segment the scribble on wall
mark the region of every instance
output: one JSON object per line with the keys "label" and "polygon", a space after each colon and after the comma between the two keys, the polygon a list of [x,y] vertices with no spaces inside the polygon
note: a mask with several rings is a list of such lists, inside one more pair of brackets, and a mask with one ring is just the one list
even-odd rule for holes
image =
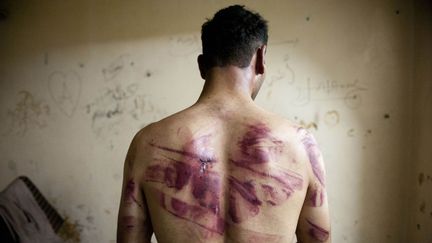
{"label": "scribble on wall", "polygon": [[309,78],[308,78],[304,86],[297,86],[297,96],[294,101],[294,104],[300,106],[306,105],[313,101],[321,101],[342,100],[347,107],[353,109],[360,107],[362,103],[362,95],[367,89],[356,79],[352,81],[347,82],[343,82],[335,80],[315,81],[315,82]]}
{"label": "scribble on wall", "polygon": [[270,42],[269,45],[270,46],[288,45],[291,45],[295,47],[299,42],[299,38],[295,38],[293,39],[289,39],[277,41]]}
{"label": "scribble on wall", "polygon": [[[275,72],[270,73],[268,80],[264,83],[267,85],[268,89],[266,96],[267,100],[271,97],[273,88],[272,86],[276,83],[280,82],[287,85],[291,86],[295,84],[296,80],[296,74],[294,70],[291,66],[290,54],[285,54],[280,62],[276,62],[281,64],[276,66],[275,67]],[[294,39],[296,40],[290,40],[279,43],[277,44],[282,45],[282,44],[286,45],[288,44],[290,45],[294,45],[294,46],[298,43],[298,39]]]}
{"label": "scribble on wall", "polygon": [[172,37],[170,37],[169,42],[170,42],[169,47],[170,45],[169,54],[172,56],[187,56],[200,51],[201,45],[200,39],[199,35],[195,34],[191,34],[193,35],[184,35]]}
{"label": "scribble on wall", "polygon": [[120,74],[127,64],[130,57],[128,54],[123,54],[118,57],[113,61],[106,67],[102,69],[102,73],[105,81],[110,81],[114,79]]}
{"label": "scribble on wall", "polygon": [[137,93],[139,85],[137,83],[133,83],[126,86],[118,85],[114,87],[108,87],[102,95],[93,100],[94,101],[87,105],[87,114],[91,115],[91,124],[93,132],[99,137],[107,137],[118,133],[121,124],[126,122],[129,118],[138,121],[151,119],[161,112],[154,106],[148,96]]}
{"label": "scribble on wall", "polygon": [[132,98],[136,91],[135,86],[137,84],[132,84],[125,88],[120,85],[113,87],[108,87],[102,95],[98,97],[91,103],[87,105],[87,113],[92,115],[92,127],[94,132],[99,135],[112,129],[112,127],[121,122],[126,109],[128,101]]}
{"label": "scribble on wall", "polygon": [[112,146],[113,137],[121,132],[121,126],[129,122],[149,122],[161,116],[161,111],[153,103],[148,95],[140,93],[142,80],[135,80],[131,77],[137,77],[141,79],[151,78],[151,74],[144,78],[140,75],[133,76],[135,69],[129,64],[133,62],[128,55],[123,55],[111,62],[109,66],[102,71],[105,80],[109,80],[108,86],[104,87],[101,93],[86,105],[86,112],[91,118],[91,127],[96,136],[99,138],[111,141],[111,148]]}
{"label": "scribble on wall", "polygon": [[69,117],[73,116],[78,106],[81,95],[81,78],[79,74],[74,71],[62,72],[64,71],[55,71],[49,75],[48,82],[48,88],[50,95],[52,99],[55,103],[62,113]]}
{"label": "scribble on wall", "polygon": [[47,118],[50,114],[50,109],[49,105],[42,100],[36,99],[30,91],[23,90],[18,93],[18,100],[14,108],[7,111],[7,118],[9,123],[6,134],[25,135],[29,129],[35,128],[39,129],[43,128],[47,126]]}
{"label": "scribble on wall", "polygon": [[283,59],[283,67],[278,69],[277,69],[276,73],[271,75],[270,77],[269,84],[267,85],[271,86],[276,82],[280,80],[285,80],[283,81],[290,85],[294,83],[295,81],[295,73],[291,66],[290,67],[289,59],[290,61],[290,57],[289,55],[285,55]]}

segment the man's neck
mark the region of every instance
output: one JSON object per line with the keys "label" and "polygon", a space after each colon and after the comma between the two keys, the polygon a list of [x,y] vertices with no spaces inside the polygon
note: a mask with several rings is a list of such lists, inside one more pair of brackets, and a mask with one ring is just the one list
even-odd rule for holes
{"label": "man's neck", "polygon": [[244,68],[244,69],[233,66],[228,66],[226,67],[215,67],[208,71],[206,75],[206,80],[201,94],[197,102],[198,103],[206,103],[210,102],[216,104],[222,104],[228,106],[249,103],[253,103],[252,95],[253,89],[253,72],[251,72],[250,67]]}

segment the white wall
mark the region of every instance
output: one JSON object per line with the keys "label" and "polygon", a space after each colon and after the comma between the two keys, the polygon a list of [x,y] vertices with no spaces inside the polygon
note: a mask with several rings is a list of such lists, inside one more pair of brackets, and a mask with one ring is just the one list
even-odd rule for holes
{"label": "white wall", "polygon": [[[80,232],[81,242],[114,242],[123,163],[127,148],[134,133],[147,124],[188,106],[198,97],[202,85],[195,59],[200,52],[200,25],[219,9],[234,1],[83,1],[28,1],[18,0],[2,3],[10,11],[7,19],[0,21],[0,164],[0,189],[17,176],[24,174],[30,177],[53,204]],[[267,81],[257,99],[257,103],[309,127],[320,143],[327,163],[329,196],[334,242],[406,242],[420,221],[421,228],[416,239],[426,239],[427,232],[432,230],[432,217],[414,218],[408,208],[419,209],[407,198],[427,192],[413,192],[417,177],[407,175],[421,159],[425,165],[430,156],[419,152],[418,159],[410,159],[411,146],[407,139],[423,144],[420,151],[430,147],[430,136],[413,136],[413,108],[417,101],[430,105],[430,70],[415,72],[414,66],[423,62],[415,54],[414,4],[408,1],[347,1],[337,0],[307,1],[239,1],[260,12],[270,22]],[[426,129],[431,116],[429,111],[420,125]],[[412,91],[423,90],[421,102]],[[428,215],[432,207],[430,198],[425,209]],[[425,174],[432,176],[430,169],[418,169]],[[431,180],[424,182],[424,187],[432,185]]]}

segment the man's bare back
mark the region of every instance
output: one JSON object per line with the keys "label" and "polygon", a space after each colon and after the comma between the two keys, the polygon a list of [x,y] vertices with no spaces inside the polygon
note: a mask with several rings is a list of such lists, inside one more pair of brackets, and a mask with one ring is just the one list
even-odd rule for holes
{"label": "man's bare back", "polygon": [[206,80],[206,85],[198,102],[189,108],[148,126],[137,133],[130,146],[124,167],[124,180],[118,220],[118,242],[149,242],[153,231],[159,243],[170,242],[293,242],[296,231],[299,242],[330,242],[330,226],[325,185],[325,171],[321,155],[314,139],[306,130],[274,114],[261,110],[252,100],[259,88],[249,73],[261,73],[256,67],[264,63],[258,59],[266,52],[264,47],[252,58],[250,68],[224,67],[201,71]]}

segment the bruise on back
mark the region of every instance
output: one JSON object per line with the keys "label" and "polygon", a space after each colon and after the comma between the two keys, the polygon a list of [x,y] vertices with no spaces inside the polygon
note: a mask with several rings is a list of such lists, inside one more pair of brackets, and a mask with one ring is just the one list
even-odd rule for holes
{"label": "bruise on back", "polygon": [[[281,204],[289,198],[293,192],[302,188],[303,180],[301,175],[295,172],[288,170],[274,167],[270,170],[269,162],[276,162],[284,149],[284,143],[272,135],[270,130],[265,124],[259,123],[260,124],[249,125],[246,133],[238,143],[239,151],[233,158],[230,158],[230,164],[234,174],[247,175],[240,179],[230,187],[229,213],[231,220],[235,223],[240,223],[250,217],[256,216],[263,204],[271,206],[276,206]],[[247,194],[241,191],[252,192]],[[242,210],[247,207],[249,210]],[[255,196],[258,198],[251,197],[251,195]]]}
{"label": "bruise on back", "polygon": [[[270,242],[279,242],[283,236],[258,232],[241,227],[242,223],[260,214],[263,207],[276,207],[286,202],[294,192],[303,189],[303,179],[301,175],[291,170],[269,165],[269,163],[278,162],[284,149],[284,143],[273,135],[268,127],[262,123],[246,125],[245,132],[238,140],[235,147],[230,153],[225,166],[230,169],[224,173],[215,170],[215,164],[223,162],[215,156],[212,139],[214,135],[210,133],[190,139],[181,149],[162,144],[149,143],[156,151],[157,156],[144,172],[144,180],[150,184],[159,185],[154,196],[158,198],[160,207],[175,217],[189,222],[201,228],[208,233],[208,237],[224,235],[226,232],[229,236],[232,229],[236,229],[236,233],[248,238],[248,242],[260,242],[263,238]],[[184,201],[181,196],[187,193],[192,200]],[[227,185],[224,191],[222,185]]]}

